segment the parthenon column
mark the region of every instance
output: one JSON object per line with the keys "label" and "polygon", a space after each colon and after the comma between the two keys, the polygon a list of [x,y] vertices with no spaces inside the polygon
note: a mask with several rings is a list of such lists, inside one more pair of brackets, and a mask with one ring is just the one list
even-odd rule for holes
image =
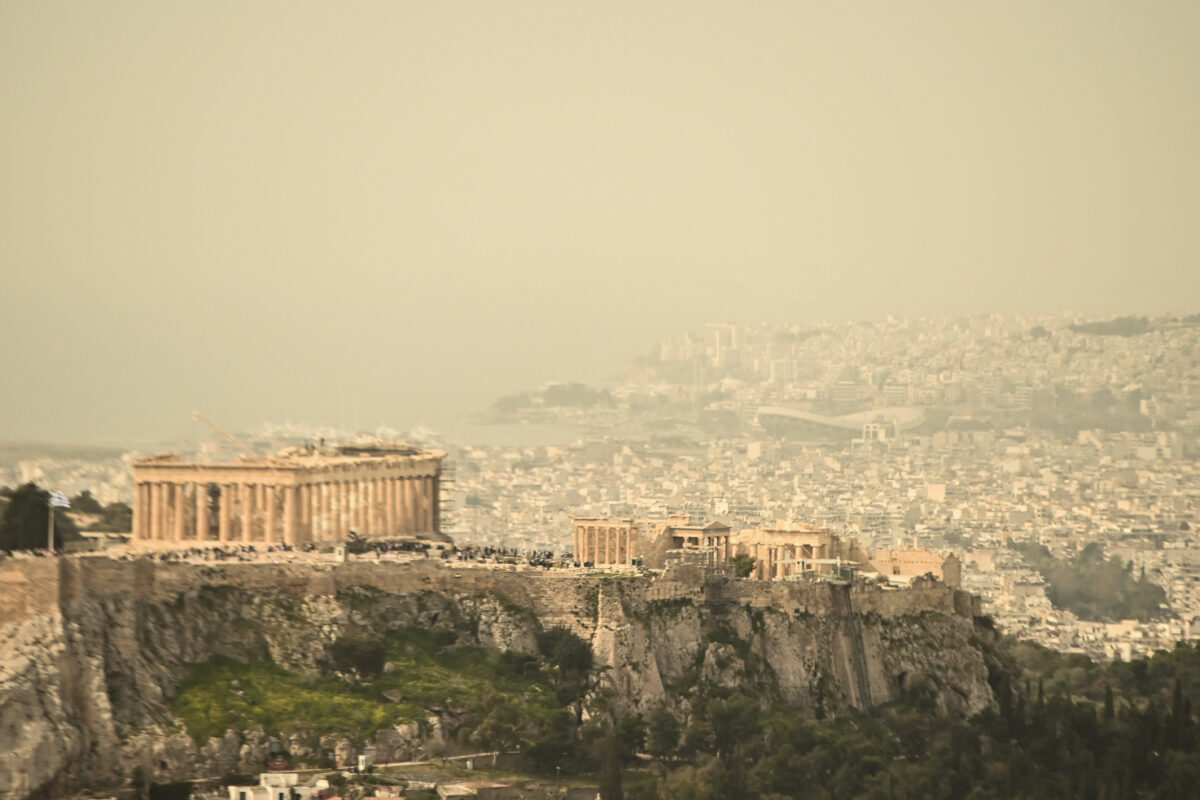
{"label": "parthenon column", "polygon": [[160,538],[159,527],[161,525],[162,511],[162,495],[161,484],[152,482],[149,486],[150,492],[150,512],[148,522],[147,538],[153,540]]}
{"label": "parthenon column", "polygon": [[233,487],[227,483],[220,486],[219,509],[218,515],[219,537],[220,542],[225,543],[229,541],[230,537],[230,523],[231,519],[230,514],[231,510]]}
{"label": "parthenon column", "polygon": [[162,485],[162,525],[160,531],[160,539],[163,541],[169,541],[172,534],[173,509],[174,497],[172,484],[165,482]]}
{"label": "parthenon column", "polygon": [[313,538],[313,530],[317,514],[317,508],[318,498],[316,492],[316,486],[312,484],[304,484],[299,487],[300,513],[299,537],[302,542],[311,542]]}
{"label": "parthenon column", "polygon": [[379,499],[379,489],[377,480],[373,478],[369,478],[364,481],[366,490],[366,531],[368,535],[374,535],[379,533],[378,509]]}
{"label": "parthenon column", "polygon": [[365,535],[366,529],[366,495],[365,482],[359,478],[353,485],[353,495],[352,506],[354,510],[355,520],[354,528],[360,536]]}
{"label": "parthenon column", "polygon": [[208,499],[207,484],[203,484],[197,483],[195,495],[196,510],[195,538],[198,542],[208,540]]}
{"label": "parthenon column", "polygon": [[378,494],[376,481],[372,478],[364,479],[366,501],[365,508],[365,528],[368,535],[374,535],[378,533]]}
{"label": "parthenon column", "polygon": [[332,520],[331,501],[330,503],[331,485],[327,482],[322,482],[317,487],[319,498],[320,507],[318,531],[314,538],[320,541],[328,541],[332,539],[331,532]]}
{"label": "parthenon column", "polygon": [[253,541],[254,529],[254,519],[256,512],[256,506],[255,502],[256,488],[253,484],[246,483],[241,485],[241,540],[247,544]]}
{"label": "parthenon column", "polygon": [[142,522],[142,538],[149,539],[153,538],[152,520],[153,506],[153,501],[152,484],[148,482],[142,483],[142,489],[144,500],[144,510]]}
{"label": "parthenon column", "polygon": [[334,516],[333,539],[339,539],[343,537],[348,526],[348,488],[344,481],[339,480],[333,484],[333,490],[335,494],[336,506],[336,510]]}
{"label": "parthenon column", "polygon": [[416,526],[415,507],[416,509],[414,479],[410,476],[406,476],[402,480],[402,531],[405,533],[412,533],[416,530]]}
{"label": "parthenon column", "polygon": [[397,523],[398,529],[402,532],[407,531],[409,526],[408,519],[410,511],[408,488],[408,477],[401,477],[397,479]]}
{"label": "parthenon column", "polygon": [[293,486],[287,486],[282,489],[284,494],[283,509],[284,516],[283,529],[283,542],[292,546],[296,540],[298,503],[297,498],[299,487]]}
{"label": "parthenon column", "polygon": [[356,529],[359,535],[367,535],[369,512],[367,481],[360,479],[355,482],[355,493]]}
{"label": "parthenon column", "polygon": [[367,501],[366,508],[366,529],[369,535],[374,535],[379,533],[379,493],[377,480],[373,478],[369,478],[365,480]]}
{"label": "parthenon column", "polygon": [[369,479],[360,479],[357,483],[359,516],[358,531],[360,535],[367,536],[371,534],[371,483]]}
{"label": "parthenon column", "polygon": [[395,482],[396,506],[396,533],[400,534],[404,533],[404,507],[406,507],[407,501],[404,497],[404,481],[403,477],[398,477],[391,482]]}
{"label": "parthenon column", "polygon": [[395,482],[394,478],[388,477],[383,480],[385,515],[384,513],[385,525],[385,532],[389,535],[394,535],[396,531],[395,523],[396,519],[395,488]]}
{"label": "parthenon column", "polygon": [[342,509],[341,502],[340,482],[330,482],[327,486],[329,495],[330,513],[328,519],[328,527],[326,531],[326,540],[332,541],[337,539],[341,534],[342,527],[341,518]]}
{"label": "parthenon column", "polygon": [[428,476],[424,476],[421,481],[421,488],[422,500],[421,504],[422,514],[422,531],[432,531],[432,523],[432,479]]}
{"label": "parthenon column", "polygon": [[264,491],[266,507],[264,542],[272,544],[278,541],[276,530],[277,518],[276,519],[278,495],[277,492],[277,487],[273,485],[266,485]]}
{"label": "parthenon column", "polygon": [[313,542],[315,522],[318,510],[319,500],[317,484],[310,483],[304,485],[302,496],[305,500],[302,505],[305,515],[302,527],[302,535],[305,541]]}
{"label": "parthenon column", "polygon": [[414,531],[422,533],[425,529],[425,504],[424,477],[413,477],[414,503]]}
{"label": "parthenon column", "polygon": [[425,482],[427,497],[427,524],[429,532],[436,530],[436,519],[437,515],[436,502],[436,478],[433,476],[428,476]]}
{"label": "parthenon column", "polygon": [[163,510],[162,517],[162,526],[160,532],[160,539],[163,541],[169,541],[171,537],[173,528],[173,506],[174,502],[173,485],[168,482],[163,482],[162,487],[163,497],[162,506]]}
{"label": "parthenon column", "polygon": [[390,534],[391,531],[387,523],[389,506],[388,497],[388,482],[386,478],[377,478],[374,480],[375,488],[376,532],[380,534]]}
{"label": "parthenon column", "polygon": [[349,482],[350,494],[351,528],[356,531],[359,535],[363,535],[363,488],[361,479]]}
{"label": "parthenon column", "polygon": [[424,490],[423,485],[424,481],[424,477],[413,477],[413,492],[414,500],[413,509],[414,531],[424,531]]}
{"label": "parthenon column", "polygon": [[431,531],[440,531],[441,520],[440,519],[440,478],[437,474],[430,478],[431,502]]}
{"label": "parthenon column", "polygon": [[174,513],[172,539],[176,542],[182,541],[184,536],[185,506],[185,484],[174,484]]}

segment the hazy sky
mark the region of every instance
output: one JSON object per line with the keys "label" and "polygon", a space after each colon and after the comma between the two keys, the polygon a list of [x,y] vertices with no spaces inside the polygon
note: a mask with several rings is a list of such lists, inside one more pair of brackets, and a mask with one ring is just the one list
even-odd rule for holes
{"label": "hazy sky", "polygon": [[287,418],[337,424],[344,395],[364,424],[433,425],[511,391],[555,379],[602,379],[655,340],[716,320],[770,321],[989,311],[1200,311],[1200,2],[1150,2],[612,2],[68,2],[0,0],[0,402],[0,438],[130,440],[197,430],[187,413],[195,406],[234,428]]}

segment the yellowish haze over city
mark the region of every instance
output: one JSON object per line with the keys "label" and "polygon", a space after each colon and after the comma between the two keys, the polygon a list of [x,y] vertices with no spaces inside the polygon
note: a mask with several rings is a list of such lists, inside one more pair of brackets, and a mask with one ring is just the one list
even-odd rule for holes
{"label": "yellowish haze over city", "polygon": [[349,401],[363,424],[434,425],[489,404],[498,394],[556,379],[602,380],[657,339],[716,320],[765,321],[988,312],[1200,312],[1200,58],[1200,4],[1193,2],[589,3],[3,2],[0,11],[0,328],[3,342],[0,439],[135,440],[188,432],[194,406],[234,427],[287,418],[334,425]]}

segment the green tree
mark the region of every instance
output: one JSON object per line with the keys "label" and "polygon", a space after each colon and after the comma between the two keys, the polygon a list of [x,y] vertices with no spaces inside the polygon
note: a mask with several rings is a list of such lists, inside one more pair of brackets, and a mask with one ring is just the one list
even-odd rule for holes
{"label": "green tree", "polygon": [[588,678],[593,662],[593,655],[590,644],[565,627],[556,627],[538,634],[537,641],[539,651],[551,668],[551,679],[555,689],[556,700],[563,705],[571,704],[582,697],[587,690]]}
{"label": "green tree", "polygon": [[[32,483],[26,483],[14,492],[0,522],[0,550],[32,550],[46,547],[49,518],[49,493]],[[61,509],[55,509],[55,531],[54,548],[62,548],[63,543],[80,539],[77,527],[72,519]]]}
{"label": "green tree", "polygon": [[132,510],[130,506],[122,502],[118,501],[104,507],[102,518],[88,527],[89,531],[112,532],[128,532],[132,530]]}
{"label": "green tree", "polygon": [[70,500],[72,509],[82,513],[91,514],[99,514],[103,512],[103,507],[92,495],[90,491],[85,489]]}
{"label": "green tree", "polygon": [[565,671],[584,673],[591,669],[593,658],[591,647],[586,641],[567,628],[558,626],[538,634],[537,639],[539,650],[551,665]]}
{"label": "green tree", "polygon": [[646,747],[648,753],[660,758],[669,758],[677,751],[681,730],[680,723],[665,705],[660,704],[651,712],[647,722]]}
{"label": "green tree", "polygon": [[386,664],[387,657],[386,648],[382,642],[359,637],[341,637],[329,646],[329,655],[334,666],[339,672],[356,674],[362,678],[369,679],[377,677],[381,674]]}
{"label": "green tree", "polygon": [[134,796],[139,800],[148,800],[150,791],[150,780],[145,770],[140,766],[136,766],[131,773],[130,782],[130,789],[134,792]]}
{"label": "green tree", "polygon": [[756,566],[756,559],[746,554],[738,554],[733,557],[732,562],[737,578],[747,578],[754,570]]}

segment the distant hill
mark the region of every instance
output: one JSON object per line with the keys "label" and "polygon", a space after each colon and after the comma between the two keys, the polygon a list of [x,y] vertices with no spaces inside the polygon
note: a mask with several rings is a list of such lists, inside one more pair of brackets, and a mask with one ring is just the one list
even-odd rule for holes
{"label": "distant hill", "polygon": [[1133,336],[1145,333],[1152,329],[1150,321],[1147,317],[1124,316],[1103,322],[1081,323],[1069,325],[1069,329],[1075,332],[1094,335]]}

